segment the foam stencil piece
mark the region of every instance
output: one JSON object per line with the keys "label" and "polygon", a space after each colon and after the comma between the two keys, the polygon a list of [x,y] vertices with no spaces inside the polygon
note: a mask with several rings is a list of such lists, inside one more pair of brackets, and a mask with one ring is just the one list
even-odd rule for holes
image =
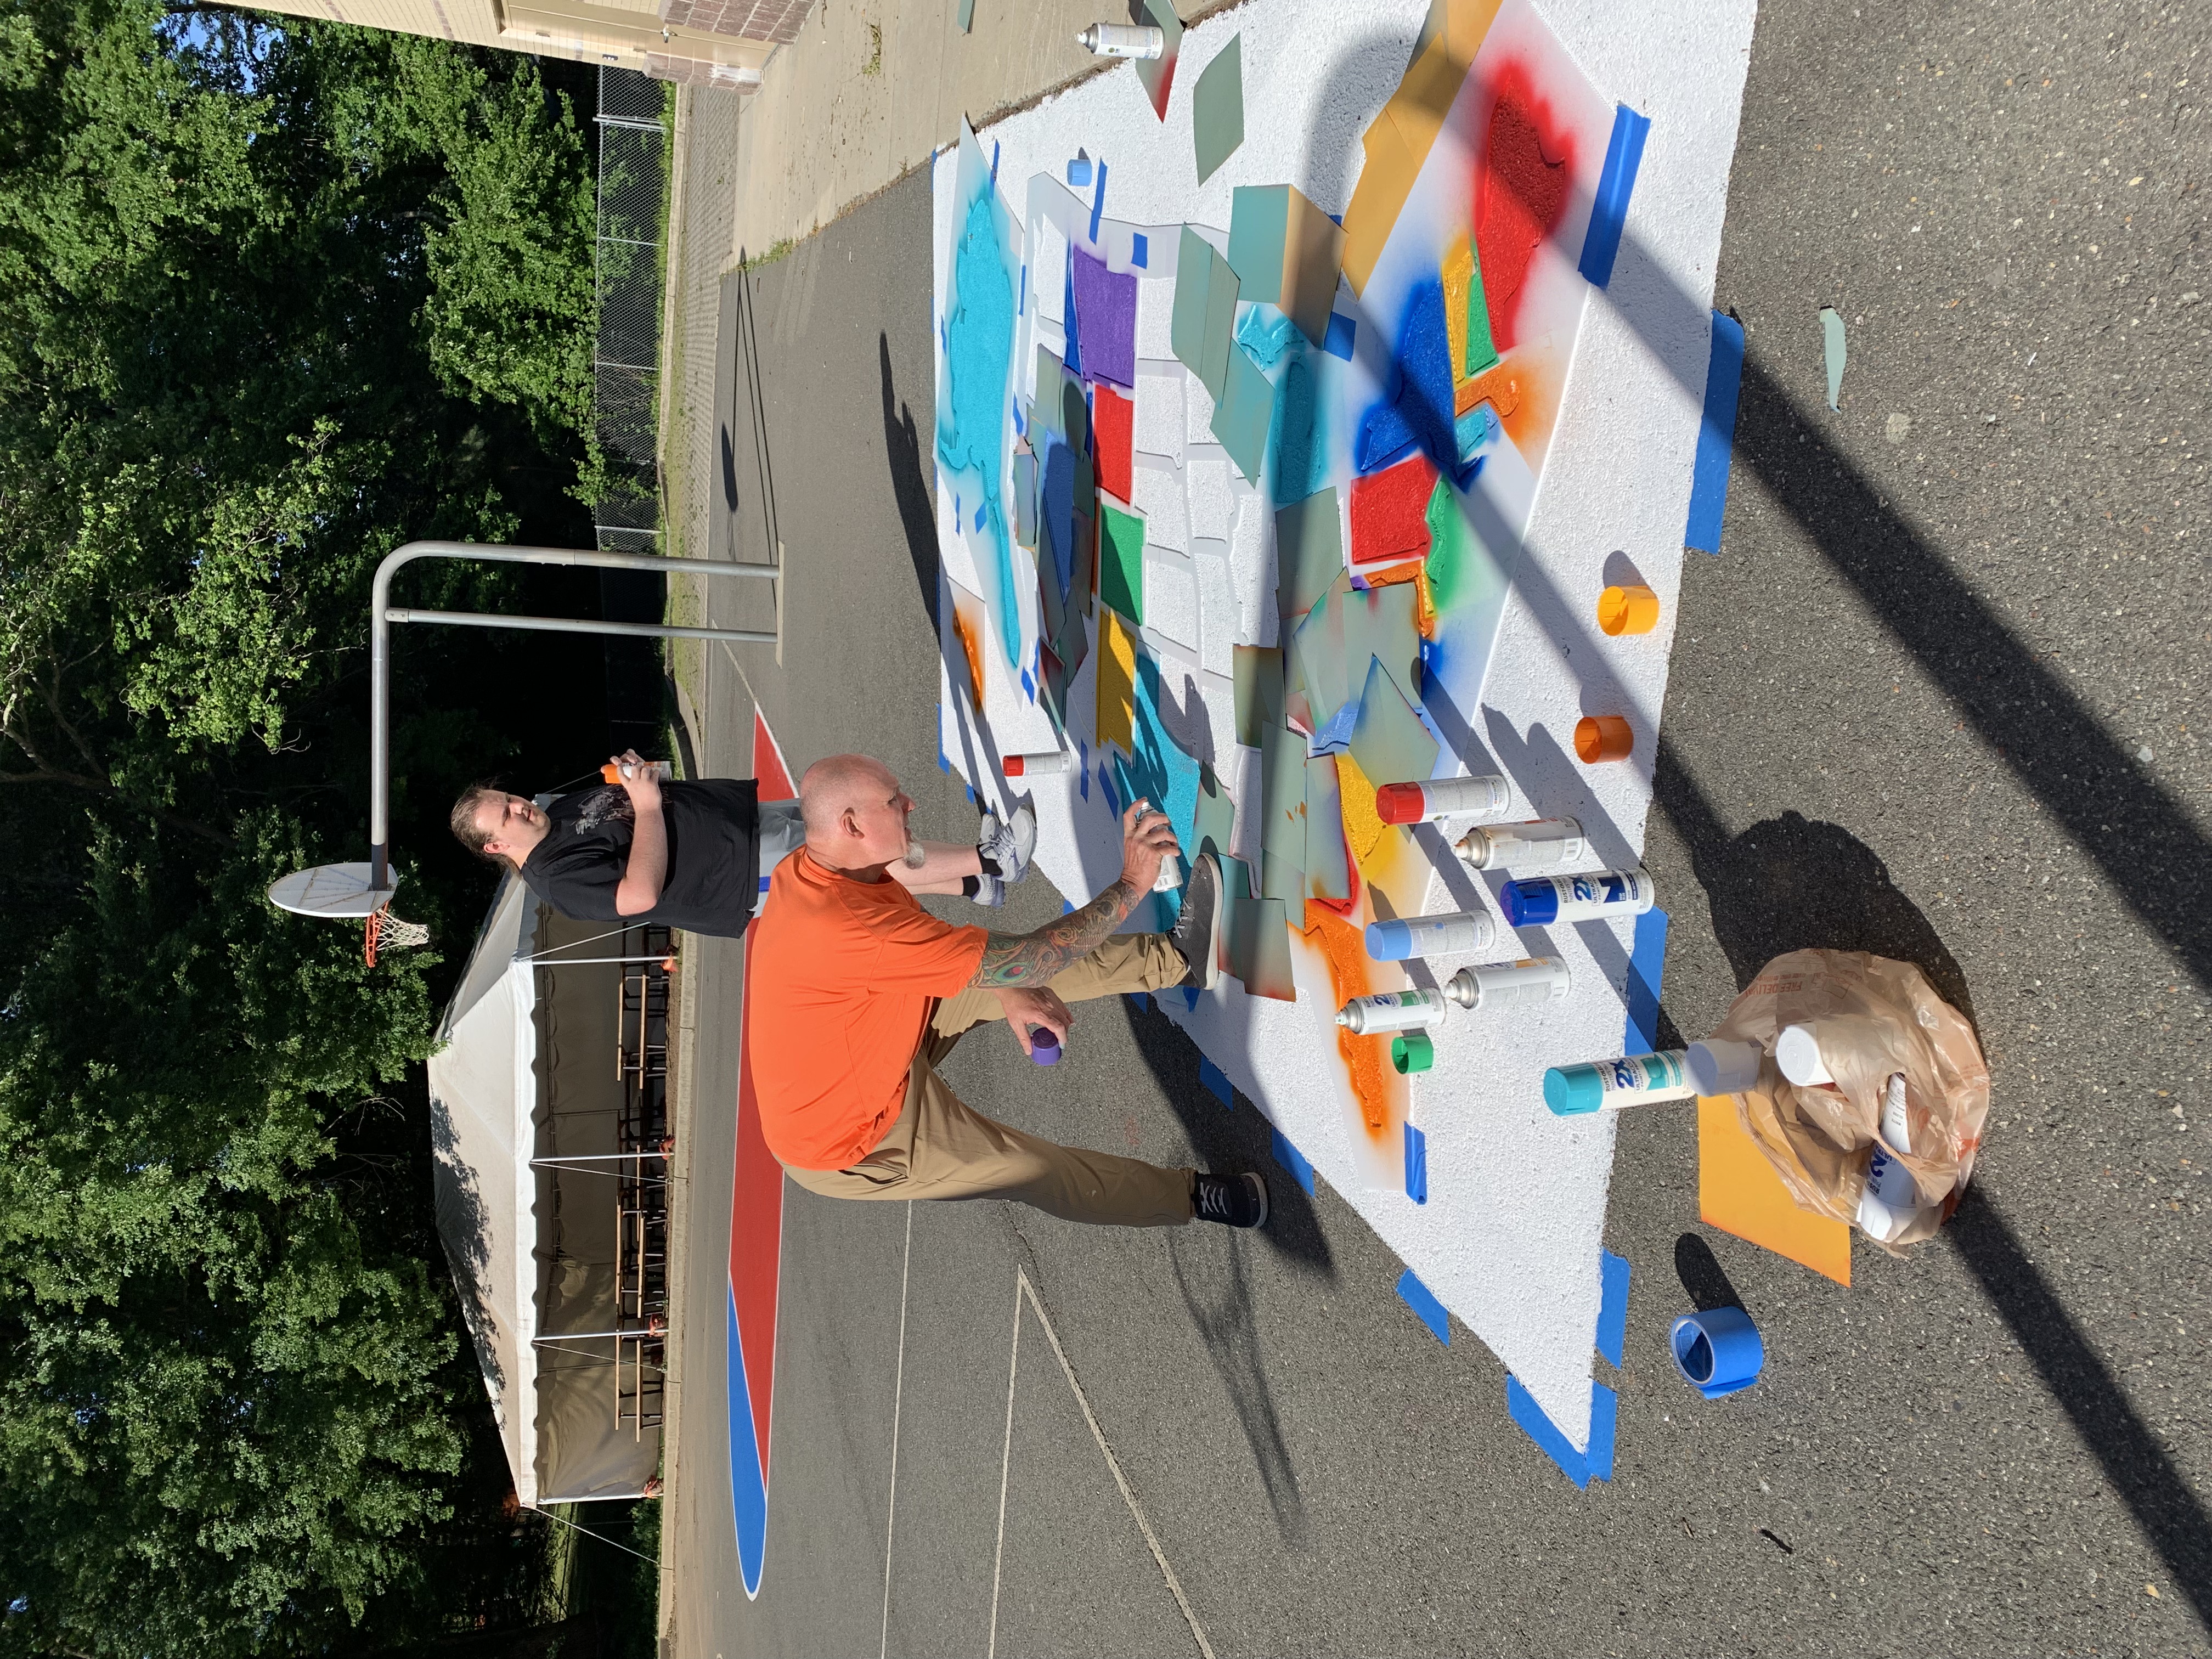
{"label": "foam stencil piece", "polygon": [[1151,544],[1188,553],[1189,544],[1187,499],[1181,477],[1172,470],[1150,465],[1134,468],[1132,503],[1146,518],[1145,539]]}
{"label": "foam stencil piece", "polygon": [[1234,272],[1209,242],[1187,225],[1182,229],[1170,331],[1173,353],[1218,401],[1221,398],[1233,340],[1238,292]]}
{"label": "foam stencil piece", "polygon": [[1103,262],[1079,247],[1072,251],[1072,286],[1076,308],[1076,326],[1086,372],[1095,380],[1109,380],[1126,388],[1133,385],[1135,354],[1134,343],[1137,278],[1132,274],[1111,272]]}
{"label": "foam stencil piece", "polygon": [[1332,486],[1278,510],[1275,515],[1278,572],[1278,612],[1284,617],[1304,615],[1345,569],[1337,492]]}
{"label": "foam stencil piece", "polygon": [[1238,186],[1233,192],[1228,261],[1239,278],[1242,298],[1273,302],[1317,347],[1326,340],[1344,252],[1344,231],[1293,185]]}
{"label": "foam stencil piece", "polygon": [[1282,726],[1283,678],[1281,651],[1278,648],[1236,646],[1234,652],[1234,688],[1237,741],[1253,750],[1261,747],[1266,729]]}
{"label": "foam stencil piece", "polygon": [[[1103,610],[1099,613],[1100,646],[1097,673],[1096,730],[1100,744],[1116,743],[1126,751],[1133,747],[1133,722],[1135,696],[1135,650],[1133,639],[1113,611]],[[1100,781],[1111,791],[1109,769],[1102,764],[1099,769]]]}
{"label": "foam stencil piece", "polygon": [[1304,856],[1308,897],[1337,904],[1348,903],[1351,895],[1349,863],[1345,845],[1342,807],[1336,763],[1333,756],[1310,756],[1306,762],[1306,846]]}
{"label": "foam stencil piece", "polygon": [[1415,455],[1382,471],[1352,480],[1350,507],[1352,562],[1356,566],[1425,556],[1431,544],[1426,514],[1439,474],[1425,456]]}
{"label": "foam stencil piece", "polygon": [[1135,450],[1175,461],[1182,460],[1185,450],[1184,375],[1139,374],[1135,389],[1133,446]]}
{"label": "foam stencil piece", "polygon": [[1231,971],[1250,994],[1287,1002],[1297,1000],[1285,904],[1279,899],[1246,896],[1232,899],[1226,923]]}
{"label": "foam stencil piece", "polygon": [[1201,185],[1241,146],[1243,137],[1243,110],[1240,34],[1232,37],[1200,73],[1194,91],[1193,126],[1197,178]]}
{"label": "foam stencil piece", "polygon": [[1185,477],[1190,509],[1190,533],[1195,538],[1211,539],[1226,544],[1232,536],[1237,504],[1231,485],[1228,466],[1218,458],[1203,456],[1192,458],[1186,469]]}
{"label": "foam stencil piece", "polygon": [[1148,545],[1146,554],[1145,586],[1146,624],[1150,630],[1188,650],[1196,652],[1199,642],[1199,604],[1195,574],[1188,556]]}
{"label": "foam stencil piece", "polygon": [[[1210,851],[1218,858],[1227,860],[1234,842],[1235,803],[1232,795],[1211,766],[1201,765],[1195,809],[1193,844],[1188,850],[1193,857]],[[1224,892],[1227,889],[1228,869],[1224,864]]]}
{"label": "foam stencil piece", "polygon": [[1095,389],[1092,409],[1097,486],[1121,501],[1131,501],[1133,407],[1131,400],[1103,384]]}
{"label": "foam stencil piece", "polygon": [[1370,658],[1359,715],[1351,737],[1351,751],[1361,771],[1372,781],[1426,781],[1433,773],[1440,747],[1379,661]]}
{"label": "foam stencil piece", "polygon": [[1415,616],[1419,592],[1411,582],[1400,582],[1349,597],[1345,611],[1345,660],[1348,666],[1364,663],[1370,656],[1381,662],[1399,687],[1419,686],[1419,635]]}
{"label": "foam stencil piece", "polygon": [[1741,1124],[1734,1097],[1701,1097],[1698,1103],[1700,1220],[1795,1261],[1847,1286],[1850,1284],[1850,1227],[1840,1220],[1798,1208],[1781,1179]]}
{"label": "foam stencil piece", "polygon": [[1146,530],[1144,521],[1101,499],[1099,598],[1133,624],[1143,623],[1143,555]]}
{"label": "foam stencil piece", "polygon": [[1178,60],[1183,27],[1170,0],[1143,0],[1144,15],[1164,33],[1164,50],[1158,58],[1137,60],[1135,66],[1139,78],[1158,118],[1164,120]]}
{"label": "foam stencil piece", "polygon": [[1263,896],[1302,907],[1304,897],[1304,880],[1306,744],[1304,738],[1285,726],[1270,726],[1262,732],[1261,833]]}
{"label": "foam stencil piece", "polygon": [[1212,429],[1246,479],[1256,483],[1261,476],[1267,453],[1273,406],[1273,386],[1242,348],[1231,349],[1226,361],[1224,391],[1214,414]]}
{"label": "foam stencil piece", "polygon": [[1022,546],[1034,550],[1037,545],[1037,459],[1032,451],[1018,451],[1013,459],[1017,543]]}

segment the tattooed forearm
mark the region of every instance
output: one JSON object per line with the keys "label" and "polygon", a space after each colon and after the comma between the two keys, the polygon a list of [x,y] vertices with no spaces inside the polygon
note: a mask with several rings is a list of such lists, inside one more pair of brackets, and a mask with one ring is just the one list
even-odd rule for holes
{"label": "tattooed forearm", "polygon": [[1134,907],[1139,896],[1126,878],[1116,880],[1085,907],[1060,917],[1028,936],[991,935],[971,987],[994,989],[1032,988],[1042,986],[1113,935]]}

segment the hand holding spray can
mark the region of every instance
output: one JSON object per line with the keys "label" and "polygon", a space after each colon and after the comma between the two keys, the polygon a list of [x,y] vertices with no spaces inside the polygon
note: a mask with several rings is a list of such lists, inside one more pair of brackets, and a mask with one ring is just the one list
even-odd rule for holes
{"label": "hand holding spray can", "polygon": [[631,763],[611,762],[600,768],[600,775],[606,784],[614,785],[643,775],[652,776],[664,782],[672,779],[672,763],[665,760]]}

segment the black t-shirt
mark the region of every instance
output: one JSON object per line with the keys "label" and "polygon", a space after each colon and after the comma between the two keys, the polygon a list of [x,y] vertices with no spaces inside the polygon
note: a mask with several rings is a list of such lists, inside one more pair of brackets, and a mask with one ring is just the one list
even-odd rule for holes
{"label": "black t-shirt", "polygon": [[563,915],[575,920],[660,925],[705,934],[740,937],[751,916],[758,895],[757,785],[751,781],[715,779],[662,783],[663,817],[668,844],[667,872],[658,904],[647,912],[624,917],[617,911],[617,890],[626,872],[634,830],[634,813],[626,791],[600,785],[561,797],[548,806],[549,832],[521,866],[521,875],[534,892]]}

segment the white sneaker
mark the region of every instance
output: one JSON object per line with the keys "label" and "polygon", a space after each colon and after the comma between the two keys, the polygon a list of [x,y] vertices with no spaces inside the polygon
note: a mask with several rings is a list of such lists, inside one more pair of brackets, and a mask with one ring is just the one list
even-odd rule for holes
{"label": "white sneaker", "polygon": [[1004,905],[1006,896],[1006,884],[1003,878],[988,874],[977,876],[978,889],[971,902],[988,908],[998,908]]}
{"label": "white sneaker", "polygon": [[1009,885],[1023,881],[1030,866],[1036,838],[1036,823],[1033,810],[1026,804],[1018,806],[1009,819],[1003,822],[992,811],[984,812],[977,843],[979,854],[997,865],[1000,878]]}

